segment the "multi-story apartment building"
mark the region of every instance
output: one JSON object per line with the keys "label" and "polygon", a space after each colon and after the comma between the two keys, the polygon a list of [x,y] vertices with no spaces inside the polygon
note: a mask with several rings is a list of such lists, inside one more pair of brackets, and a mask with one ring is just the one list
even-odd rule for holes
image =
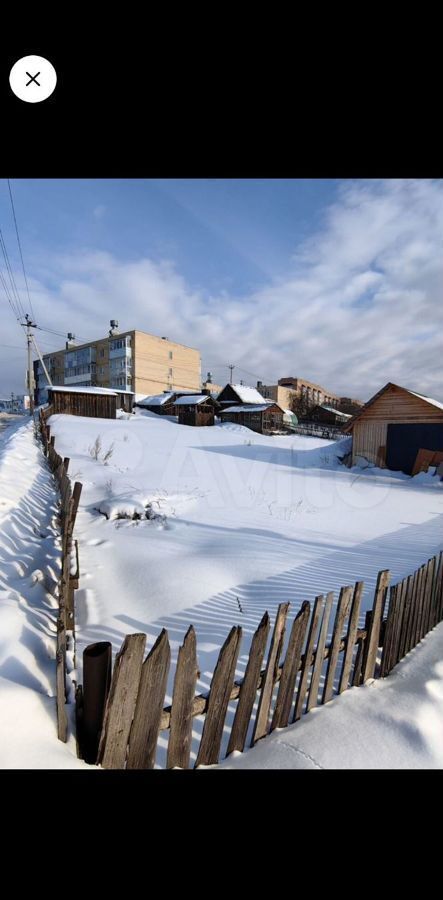
{"label": "multi-story apartment building", "polygon": [[[56,351],[44,355],[43,359],[53,385],[93,386],[114,388],[126,391],[132,391],[137,395],[143,396],[161,393],[166,390],[201,391],[201,360],[199,351],[170,340],[166,337],[159,337],[137,330],[117,332],[112,327],[108,337],[76,346],[68,341],[64,350]],[[37,405],[47,400],[46,388],[47,380],[41,363],[39,359],[33,363],[36,388],[35,397]]]}
{"label": "multi-story apartment building", "polygon": [[278,385],[264,385],[259,381],[256,386],[264,398],[271,399],[285,409],[290,407],[291,401],[295,395],[299,396],[306,396],[306,399],[314,405],[326,404],[335,407],[339,405],[340,399],[339,397],[321,386],[301,378],[288,377],[279,379]]}

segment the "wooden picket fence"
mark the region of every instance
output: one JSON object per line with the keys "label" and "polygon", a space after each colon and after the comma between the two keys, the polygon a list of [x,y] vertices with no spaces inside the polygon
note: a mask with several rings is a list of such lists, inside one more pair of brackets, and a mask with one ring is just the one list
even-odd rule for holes
{"label": "wooden picket fence", "polygon": [[[313,607],[305,601],[292,623],[284,662],[280,663],[290,603],[279,604],[266,664],[262,667],[270,629],[269,614],[265,613],[253,637],[244,678],[234,681],[242,634],[241,627],[233,627],[221,649],[208,693],[195,696],[198,673],[196,634],[191,624],[179,650],[171,706],[164,705],[171,654],[167,631],[163,629],[143,662],[147,635],[141,633],[126,636],[115,661],[104,710],[96,763],[108,769],[149,769],[155,766],[159,733],[169,730],[166,768],[190,768],[193,717],[205,715],[195,766],[218,764],[229,703],[238,700],[226,754],[244,750],[250,724],[254,718],[251,746],[275,729],[296,722],[314,707],[327,702],[350,687],[362,685],[373,677],[385,676],[443,617],[443,551],[412,575],[390,588],[387,619],[383,618],[388,599],[390,574],[386,569],[378,573],[372,610],[366,613],[365,628],[359,628],[360,607],[364,584],[360,581],[340,589],[331,641],[327,643],[334,592],[316,597]],[[377,665],[378,649],[383,646],[381,666]],[[324,678],[319,698],[322,673]]]}
{"label": "wooden picket fence", "polygon": [[69,458],[62,458],[55,450],[55,439],[50,434],[50,428],[46,423],[52,412],[52,406],[39,410],[39,424],[44,453],[57,482],[60,493],[60,526],[62,538],[62,563],[58,591],[59,608],[57,622],[56,685],[58,738],[66,743],[67,737],[67,718],[65,705],[67,701],[66,664],[66,650],[74,646],[75,628],[74,603],[74,590],[78,588],[79,570],[78,545],[73,533],[82,487],[81,482],[75,482],[73,489],[68,474]]}

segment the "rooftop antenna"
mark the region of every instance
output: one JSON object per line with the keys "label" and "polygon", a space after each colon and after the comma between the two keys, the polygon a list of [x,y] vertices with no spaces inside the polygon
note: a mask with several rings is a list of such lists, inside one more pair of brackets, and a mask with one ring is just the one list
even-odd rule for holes
{"label": "rooftop antenna", "polygon": [[235,365],[228,365],[228,367],[230,370],[230,384],[232,384],[232,374],[233,370],[235,367]]}

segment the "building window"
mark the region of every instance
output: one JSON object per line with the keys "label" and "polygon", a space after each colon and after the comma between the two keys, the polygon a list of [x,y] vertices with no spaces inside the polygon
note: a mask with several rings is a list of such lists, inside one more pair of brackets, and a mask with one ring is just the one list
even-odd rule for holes
{"label": "building window", "polygon": [[104,348],[101,348],[99,352],[100,357],[103,358],[104,356]]}
{"label": "building window", "polygon": [[169,377],[172,377],[173,373],[173,372],[172,368],[169,368]]}
{"label": "building window", "polygon": [[171,351],[169,351],[169,359],[172,360],[173,358],[173,352]]}

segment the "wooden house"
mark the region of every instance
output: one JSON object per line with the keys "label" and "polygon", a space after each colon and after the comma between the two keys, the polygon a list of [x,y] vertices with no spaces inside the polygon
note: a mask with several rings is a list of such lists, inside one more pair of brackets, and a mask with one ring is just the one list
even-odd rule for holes
{"label": "wooden house", "polygon": [[437,401],[392,383],[387,383],[379,392],[375,394],[349,422],[344,428],[344,433],[352,434],[352,466],[359,457],[363,457],[378,466],[411,474],[419,449],[443,451],[443,403]]}
{"label": "wooden house", "polygon": [[309,421],[322,423],[323,424],[332,425],[339,428],[346,425],[352,417],[350,414],[343,413],[335,408],[325,404],[320,404],[311,409],[309,413]]}
{"label": "wooden house", "polygon": [[48,401],[54,414],[64,414],[100,418],[116,419],[117,399],[117,394],[114,390],[95,387],[53,386],[48,386]]}
{"label": "wooden house", "polygon": [[178,417],[179,424],[194,426],[209,426],[215,424],[215,413],[218,408],[218,404],[208,395],[183,395],[176,400],[175,407]]}
{"label": "wooden house", "polygon": [[247,405],[233,406],[220,410],[219,415],[223,422],[230,422],[242,425],[256,432],[263,434],[267,434],[283,429],[283,423],[284,411],[281,407],[274,403],[266,403],[257,405]]}
{"label": "wooden house", "polygon": [[175,402],[177,398],[177,394],[174,392],[164,392],[161,394],[148,396],[137,402],[137,406],[159,415],[175,415]]}
{"label": "wooden house", "polygon": [[227,384],[217,396],[217,401],[223,409],[229,406],[248,404],[256,406],[267,403],[266,399],[254,388],[240,384]]}

